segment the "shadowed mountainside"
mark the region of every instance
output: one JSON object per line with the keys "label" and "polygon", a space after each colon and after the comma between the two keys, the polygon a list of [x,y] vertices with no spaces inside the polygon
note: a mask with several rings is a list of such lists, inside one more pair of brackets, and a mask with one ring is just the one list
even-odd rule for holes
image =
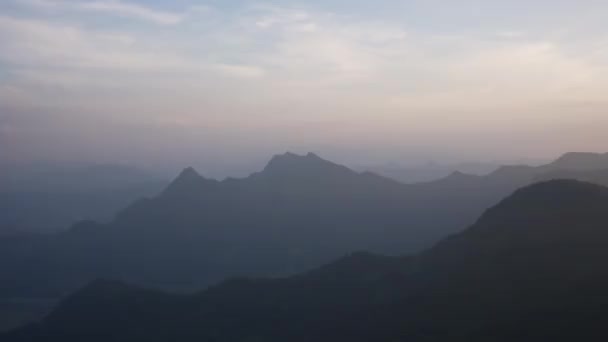
{"label": "shadowed mountainside", "polygon": [[383,257],[365,253],[355,253],[315,270],[282,279],[233,279],[193,295],[171,295],[129,286],[119,282],[95,281],[65,300],[42,322],[2,336],[2,341],[13,342],[30,341],[168,341],[428,341],[602,341],[606,339],[605,323],[608,318],[608,271],[605,266],[608,250],[608,188],[575,181],[550,181],[523,188],[490,209],[473,225],[462,233],[449,237],[426,251],[412,257]]}
{"label": "shadowed mountainside", "polygon": [[[288,153],[274,157],[263,170],[246,178],[218,181],[204,178],[191,168],[186,169],[157,197],[137,201],[119,213],[109,225],[83,221],[64,233],[46,236],[18,237],[0,239],[0,277],[10,280],[0,283],[0,293],[4,297],[41,296],[46,297],[61,296],[98,277],[114,278],[141,285],[172,290],[191,290],[210,285],[230,276],[278,276],[303,271],[355,250],[364,250],[392,255],[417,251],[471,223],[485,209],[519,187],[524,186],[544,177],[557,178],[561,175],[603,182],[605,172],[592,167],[604,167],[604,155],[569,153],[551,164],[539,167],[504,167],[487,176],[475,176],[457,173],[436,182],[406,185],[369,173],[358,173],[312,154],[301,156]],[[576,165],[573,169],[560,169],[564,166]]]}

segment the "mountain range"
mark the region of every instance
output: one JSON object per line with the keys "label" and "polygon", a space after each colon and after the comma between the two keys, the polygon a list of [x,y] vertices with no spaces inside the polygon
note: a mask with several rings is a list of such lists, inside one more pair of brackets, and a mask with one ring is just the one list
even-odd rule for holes
{"label": "mountain range", "polygon": [[503,167],[485,177],[456,173],[435,182],[405,185],[371,173],[358,173],[312,154],[300,155],[287,153],[273,157],[263,170],[246,178],[220,181],[205,178],[188,167],[158,196],[137,201],[118,213],[111,223],[80,222],[66,232],[48,235],[15,237],[0,239],[0,278],[9,280],[0,283],[0,298],[25,297],[60,297],[99,277],[121,279],[128,282],[149,287],[181,291],[190,291],[211,285],[231,276],[279,276],[304,271],[353,251],[362,250],[390,255],[416,252],[472,223],[484,210],[518,188],[540,180],[568,177],[606,184],[608,172],[607,154],[568,153],[552,163],[538,167],[516,166]]}
{"label": "mountain range", "polygon": [[389,163],[381,165],[360,166],[355,169],[359,170],[363,170],[375,173],[388,178],[404,183],[408,184],[434,181],[448,176],[452,173],[457,171],[468,174],[477,175],[486,175],[496,170],[501,165],[496,163],[483,163],[479,162],[459,163],[448,163],[444,164],[432,162],[416,165],[402,165],[398,163]]}
{"label": "mountain range", "polygon": [[380,256],[364,252],[354,253],[308,272],[282,278],[235,278],[191,295],[171,294],[140,288],[115,281],[97,280],[68,297],[46,319],[0,337],[5,342],[80,341],[185,341],[302,341],[604,341],[608,336],[604,326],[608,316],[608,269],[604,266],[608,256],[608,187],[568,180],[555,180],[524,187],[488,210],[468,229],[444,239],[422,253],[397,257]]}

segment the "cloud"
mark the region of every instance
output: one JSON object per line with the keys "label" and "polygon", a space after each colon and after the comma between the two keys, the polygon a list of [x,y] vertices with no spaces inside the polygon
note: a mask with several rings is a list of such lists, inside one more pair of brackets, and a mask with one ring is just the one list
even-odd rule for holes
{"label": "cloud", "polygon": [[[531,115],[548,119],[560,115],[551,107],[564,106],[570,103],[578,103],[585,99],[599,103],[602,98],[601,90],[608,85],[608,66],[594,63],[588,60],[570,55],[563,47],[551,42],[537,41],[501,44],[487,46],[482,42],[475,42],[479,47],[462,54],[453,55],[448,58],[437,56],[427,59],[421,67],[430,68],[417,90],[397,93],[390,102],[403,110],[428,110],[439,112],[465,110],[471,112],[486,112],[486,116],[508,116],[512,119],[520,119],[529,117],[530,113],[522,108],[534,108],[538,112]],[[503,113],[506,108],[513,111],[508,115]]]}
{"label": "cloud", "polygon": [[264,53],[252,55],[259,63],[274,71],[275,79],[290,85],[299,86],[309,85],[313,87],[350,84],[368,81],[385,63],[384,54],[398,46],[407,46],[406,31],[398,26],[372,22],[362,22],[332,13],[271,6],[254,6],[244,20],[245,32],[234,32],[233,35],[244,34],[259,42],[267,42]]}
{"label": "cloud", "polygon": [[20,3],[37,9],[63,11],[78,11],[96,13],[102,13],[141,20],[163,25],[174,25],[180,23],[185,17],[181,14],[153,9],[141,5],[118,0],[73,1],[61,0],[16,0]]}
{"label": "cloud", "polygon": [[17,19],[0,15],[0,44],[4,47],[0,52],[0,61],[13,66],[13,71],[32,70],[38,72],[45,69],[52,72],[64,72],[69,76],[71,71],[84,72],[94,70],[117,71],[132,73],[143,72],[162,74],[169,72],[194,72],[215,71],[234,76],[253,77],[260,76],[264,73],[258,68],[251,66],[206,60],[186,52],[173,49],[167,49],[165,45],[146,41],[147,37],[121,32],[87,30],[77,26],[54,23],[39,20]]}
{"label": "cloud", "polygon": [[48,67],[118,69],[128,70],[165,69],[179,66],[183,63],[180,58],[170,53],[160,53],[154,50],[146,51],[133,46],[133,37],[123,33],[86,31],[78,27],[35,20],[27,20],[8,17],[0,17],[0,41],[4,47],[0,53],[0,58],[6,62],[19,66]]}
{"label": "cloud", "polygon": [[400,25],[361,20],[332,13],[315,12],[276,7],[263,7],[250,16],[259,35],[274,37],[274,43],[268,53],[259,58],[259,62],[271,71],[270,77],[284,85],[293,86],[322,97],[314,91],[320,87],[333,94],[338,102],[342,100],[338,93],[343,89],[346,97],[369,99],[367,103],[374,103],[378,110],[384,109],[392,113],[399,111],[442,111],[467,110],[474,116],[483,111],[490,112],[499,109],[541,105],[550,106],[587,99],[601,100],[601,89],[608,85],[608,63],[588,57],[597,55],[600,45],[590,47],[596,53],[574,54],[566,42],[549,37],[529,36],[521,31],[502,32],[499,37],[489,36],[484,32],[471,32],[455,34],[443,34],[417,31]]}
{"label": "cloud", "polygon": [[259,67],[243,65],[218,64],[217,64],[212,67],[214,69],[220,72],[237,77],[250,78],[257,78],[262,77],[265,73],[264,69]]}
{"label": "cloud", "polygon": [[[196,12],[206,17],[202,29],[194,16],[179,25],[183,28],[169,32],[155,29],[115,31],[95,26],[82,27],[74,23],[0,16],[0,60],[9,65],[8,72],[34,83],[53,79],[60,84],[99,85],[108,82],[111,86],[130,85],[134,73],[145,74],[146,81],[156,78],[163,83],[171,82],[188,87],[195,83],[218,82],[218,77],[262,79],[256,89],[282,90],[287,96],[313,99],[357,93],[357,97],[385,103],[417,103],[416,108],[427,100],[432,107],[439,106],[450,98],[450,106],[458,103],[472,107],[508,103],[525,103],[534,98],[541,100],[564,100],[562,94],[567,92],[578,97],[596,96],[596,88],[604,82],[606,71],[599,58],[592,60],[568,53],[561,42],[508,34],[511,39],[493,39],[484,34],[446,35],[415,31],[401,25],[361,19],[328,12],[265,5],[235,12],[214,10],[206,7]],[[98,1],[23,0],[41,7],[68,6],[103,11],[124,7],[130,8],[139,6],[116,1]],[[108,75],[92,77],[98,71]]]}
{"label": "cloud", "polygon": [[[602,92],[608,85],[605,41],[573,42],[532,32],[491,30],[451,33],[421,30],[399,22],[383,21],[312,9],[275,6],[252,6],[233,10],[205,7],[190,11],[170,27],[154,25],[111,27],[103,23],[118,13],[114,11],[78,7],[69,10],[97,14],[96,20],[83,25],[81,17],[45,16],[45,12],[22,12],[18,16],[0,15],[0,64],[8,76],[0,80],[0,103],[35,109],[30,112],[51,116],[64,115],[58,123],[69,122],[75,129],[94,120],[146,131],[150,128],[187,131],[193,142],[203,128],[213,131],[219,144],[222,137],[256,136],[268,146],[284,143],[305,144],[306,140],[330,143],[338,138],[343,146],[404,144],[438,136],[445,141],[451,134],[466,139],[478,129],[491,130],[499,121],[502,132],[541,122],[571,119],[590,121],[602,117],[607,106]],[[51,10],[67,10],[67,1],[36,0]],[[305,126],[306,136],[299,136]],[[85,2],[69,2],[77,6]]]}

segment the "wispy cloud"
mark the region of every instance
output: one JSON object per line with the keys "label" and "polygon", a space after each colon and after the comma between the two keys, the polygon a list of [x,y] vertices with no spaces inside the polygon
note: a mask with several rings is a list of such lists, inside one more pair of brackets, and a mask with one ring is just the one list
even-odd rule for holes
{"label": "wispy cloud", "polygon": [[[29,69],[46,75],[63,73],[71,76],[95,70],[112,70],[124,72],[141,72],[166,78],[170,72],[177,76],[214,72],[234,77],[257,78],[266,76],[260,87],[298,87],[314,96],[319,94],[319,87],[348,88],[350,92],[355,88],[369,96],[381,95],[391,99],[398,97],[422,99],[449,91],[474,106],[485,101],[499,103],[530,99],[538,95],[563,91],[593,94],[593,90],[603,79],[605,68],[598,59],[592,60],[566,53],[560,42],[508,33],[509,39],[489,40],[487,34],[451,35],[417,32],[401,25],[362,20],[326,12],[265,5],[234,13],[204,10],[206,27],[197,29],[198,19],[190,17],[181,29],[171,32],[157,31],[153,29],[117,31],[71,23],[0,16],[0,59],[20,69]],[[164,15],[138,5],[112,1],[18,0],[38,7],[71,8],[112,13],[123,12],[138,16],[144,13]],[[177,19],[180,15],[169,14],[167,18]],[[381,84],[382,88],[372,88],[369,84]],[[505,36],[504,31],[498,31],[495,36]],[[28,70],[19,70],[21,75],[28,75]],[[496,98],[487,99],[489,94],[495,94]],[[470,92],[469,96],[463,98],[463,92]]]}
{"label": "wispy cloud", "polygon": [[[510,34],[507,40],[489,40],[486,34],[464,36],[427,34],[409,30],[403,26],[340,16],[334,13],[273,6],[253,6],[248,10],[232,14],[205,10],[203,15],[214,14],[203,31],[180,31],[173,33],[149,31],[116,31],[79,26],[75,24],[0,16],[0,60],[13,65],[12,75],[32,81],[56,80],[59,84],[100,85],[99,77],[91,77],[91,73],[113,71],[132,74],[124,86],[131,84],[133,72],[145,73],[146,80],[156,77],[165,84],[169,78],[187,87],[221,75],[240,78],[263,78],[257,89],[281,89],[287,96],[306,97],[312,102],[331,93],[338,99],[341,93],[374,102],[380,107],[396,104],[404,111],[410,103],[413,109],[443,106],[487,107],[541,101],[561,101],[569,97],[597,97],[597,88],[604,80],[606,68],[598,62],[567,54],[556,41],[534,39]],[[126,5],[115,1],[75,2],[44,0],[19,0],[35,3],[39,6],[70,6],[105,11],[107,4]],[[120,75],[113,75],[112,86],[123,83]]]}
{"label": "wispy cloud", "polygon": [[[499,120],[507,127],[566,119],[599,120],[607,107],[603,90],[608,86],[608,67],[605,37],[569,40],[515,25],[502,24],[494,29],[453,32],[423,30],[407,23],[350,15],[306,7],[246,5],[233,9],[192,6],[179,13],[151,9],[138,3],[121,1],[14,0],[30,7],[0,15],[0,66],[6,73],[0,82],[0,103],[5,106],[47,108],[49,112],[73,113],[74,119],[86,114],[103,122],[161,126],[179,122],[180,129],[212,127],[215,132],[225,131],[237,136],[244,131],[255,131],[266,138],[297,143],[298,127],[319,127],[310,139],[329,142],[338,135],[323,127],[340,127],[345,131],[340,136],[344,144],[361,144],[362,135],[370,134],[369,143],[380,144],[392,140],[405,143],[433,135],[452,134],[446,129],[470,133],[478,124],[488,129]],[[143,20],[125,25],[108,25],[116,15]],[[292,131],[279,132],[281,127],[294,127]]]}
{"label": "wispy cloud", "polygon": [[45,68],[54,71],[66,72],[70,70],[84,72],[88,70],[112,70],[126,72],[144,72],[162,74],[169,72],[217,71],[236,76],[253,77],[261,75],[262,71],[254,67],[211,60],[174,49],[167,49],[165,45],[145,42],[143,36],[121,32],[88,30],[77,26],[36,20],[20,19],[0,16],[0,43],[4,48],[0,51],[0,60],[19,69],[34,69],[38,71]]}
{"label": "wispy cloud", "polygon": [[137,4],[118,0],[101,0],[85,1],[75,0],[71,1],[65,0],[16,0],[21,4],[29,6],[38,9],[64,11],[75,11],[104,13],[119,16],[147,21],[158,24],[165,25],[174,25],[180,23],[184,17],[182,14],[154,9]]}
{"label": "wispy cloud", "polygon": [[142,70],[162,70],[181,67],[185,63],[181,57],[170,52],[162,53],[158,51],[141,49],[134,45],[134,38],[128,34],[117,32],[90,32],[75,26],[43,22],[45,21],[17,19],[8,17],[0,17],[0,42],[4,48],[0,53],[0,57],[4,62],[23,67],[85,69],[89,68],[98,69],[118,69],[135,71]]}

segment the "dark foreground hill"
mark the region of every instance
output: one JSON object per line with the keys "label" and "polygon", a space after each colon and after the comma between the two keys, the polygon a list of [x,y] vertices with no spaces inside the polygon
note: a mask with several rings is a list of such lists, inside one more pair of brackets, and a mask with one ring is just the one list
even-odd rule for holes
{"label": "dark foreground hill", "polygon": [[64,295],[99,277],[117,279],[144,286],[174,290],[196,290],[232,276],[274,276],[291,274],[315,267],[352,251],[361,250],[393,255],[418,251],[472,223],[485,209],[513,191],[538,179],[568,177],[600,182],[608,180],[604,165],[604,155],[569,153],[551,164],[539,167],[504,167],[492,174],[482,177],[456,173],[436,182],[406,185],[369,173],[358,173],[310,154],[303,156],[287,153],[273,158],[263,170],[246,178],[218,181],[204,178],[191,168],[186,169],[157,197],[140,200],[121,211],[110,224],[80,223],[64,234],[0,239],[0,297],[56,297]]}
{"label": "dark foreground hill", "polygon": [[71,341],[184,341],[519,341],[605,341],[608,336],[608,267],[608,188],[574,181],[550,181],[523,188],[489,210],[472,226],[464,232],[443,240],[431,249],[412,257],[383,257],[365,253],[356,253],[313,271],[281,279],[233,279],[194,295],[171,295],[129,286],[119,282],[95,281],[62,302],[51,315],[41,322],[0,337],[6,342]]}

